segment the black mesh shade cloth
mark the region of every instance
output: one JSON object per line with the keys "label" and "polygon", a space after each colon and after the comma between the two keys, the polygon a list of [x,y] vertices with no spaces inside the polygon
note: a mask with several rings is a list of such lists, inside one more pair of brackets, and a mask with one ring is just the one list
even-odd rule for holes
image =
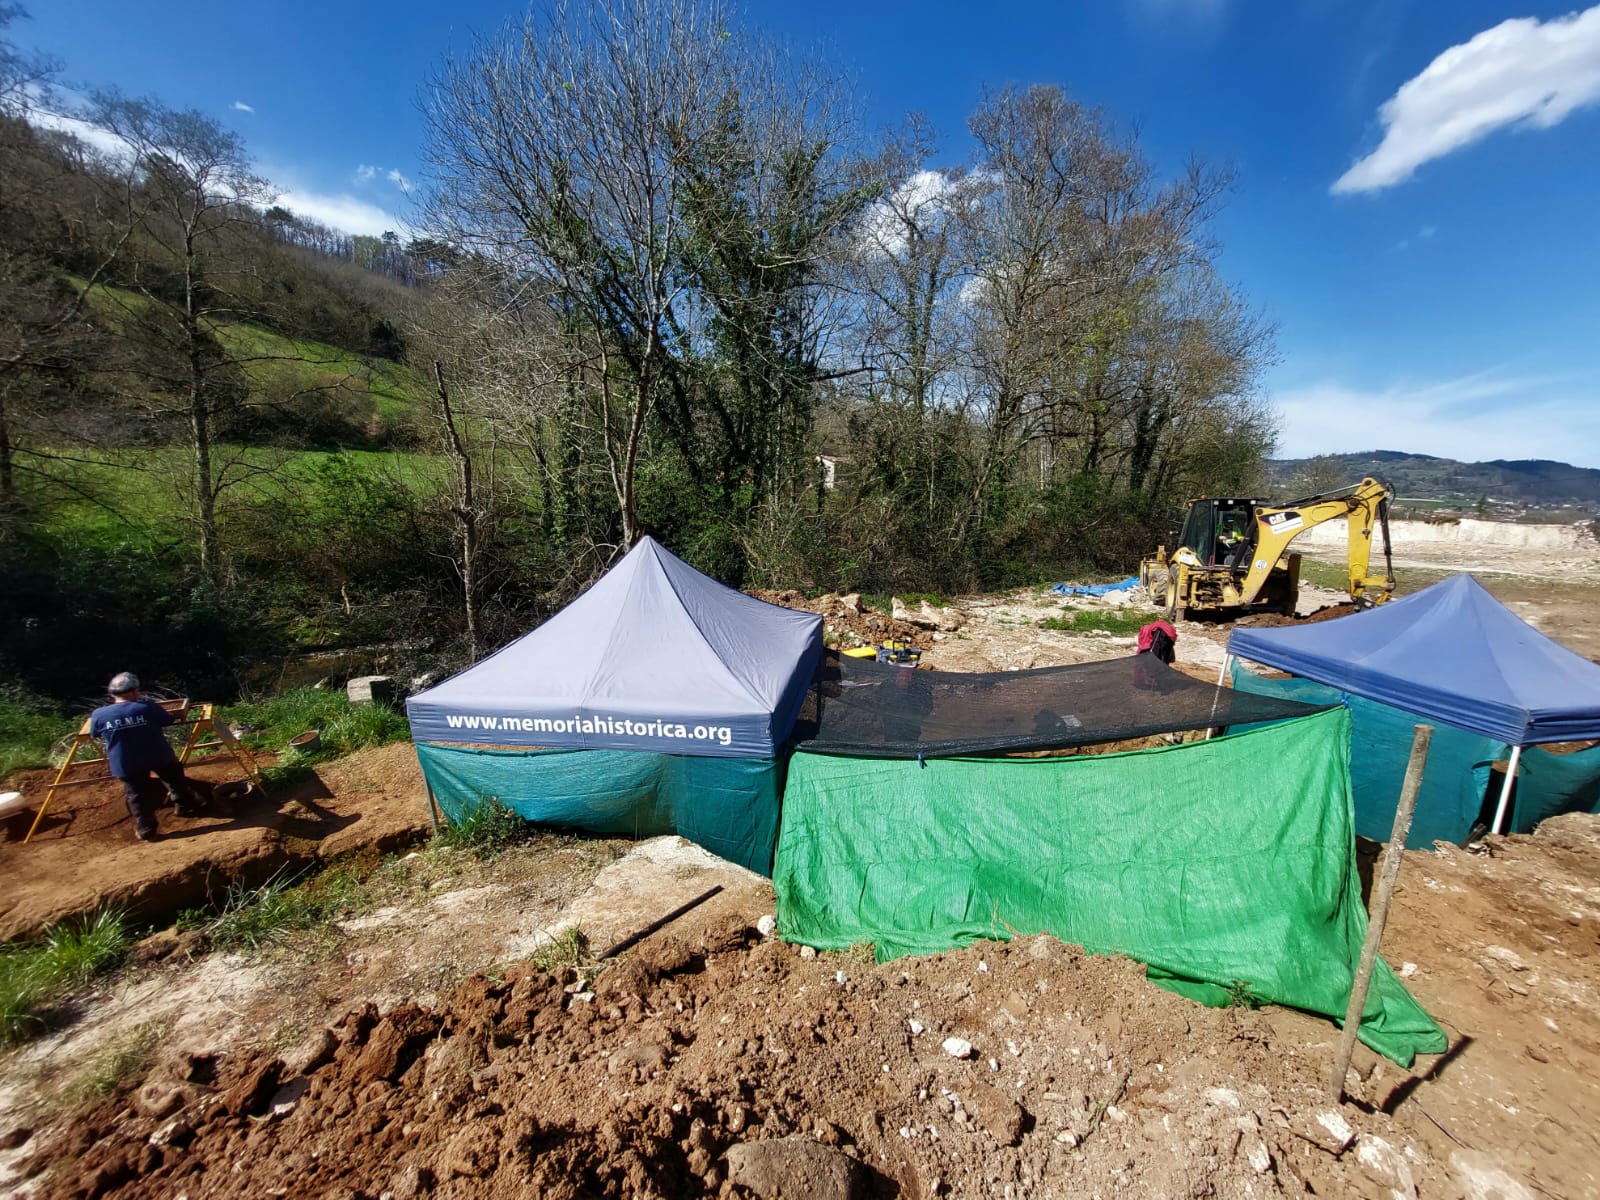
{"label": "black mesh shade cloth", "polygon": [[913,669],[824,652],[812,694],[795,732],[801,751],[875,758],[946,757],[1012,751],[1060,749],[1174,732],[1284,720],[1322,711],[1323,707],[1219,688],[1188,677],[1147,654],[1067,666],[998,673],[972,674]]}

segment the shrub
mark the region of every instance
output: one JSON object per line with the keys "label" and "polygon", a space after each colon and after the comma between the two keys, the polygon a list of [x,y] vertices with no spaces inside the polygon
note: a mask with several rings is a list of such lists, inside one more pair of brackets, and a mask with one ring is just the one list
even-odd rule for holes
{"label": "shrub", "polygon": [[453,848],[469,850],[481,856],[492,855],[527,836],[528,824],[521,816],[494,797],[486,797],[445,826],[438,835],[439,843]]}
{"label": "shrub", "polygon": [[322,736],[317,758],[335,757],[358,749],[409,738],[409,725],[403,713],[384,704],[351,705],[343,691],[307,687],[295,689],[264,701],[232,705],[224,710],[228,720],[250,726],[255,732],[255,745],[270,751],[284,751],[293,737],[311,730],[321,730]]}
{"label": "shrub", "polygon": [[71,733],[78,721],[53,710],[38,698],[24,692],[0,693],[0,781],[16,770],[48,766],[51,750],[56,742]]}
{"label": "shrub", "polygon": [[1089,632],[1102,632],[1122,636],[1135,634],[1146,624],[1156,619],[1156,613],[1140,609],[1079,609],[1070,611],[1062,616],[1045,618],[1039,622],[1041,629],[1082,633]]}
{"label": "shrub", "polygon": [[30,944],[11,944],[0,948],[0,1044],[18,1043],[43,1027],[43,1010],[118,962],[132,940],[121,911],[103,910],[92,917],[67,922],[49,929],[40,941]]}

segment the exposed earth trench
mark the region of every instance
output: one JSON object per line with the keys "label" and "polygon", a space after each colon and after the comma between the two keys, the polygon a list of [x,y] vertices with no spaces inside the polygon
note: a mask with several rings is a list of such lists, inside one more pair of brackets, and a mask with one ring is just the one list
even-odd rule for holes
{"label": "exposed earth trench", "polygon": [[[164,826],[178,836],[141,847],[108,797],[85,788],[63,806],[63,822],[31,845],[0,844],[9,879],[0,914],[13,935],[117,895],[151,919],[292,863],[365,854],[366,898],[326,925],[249,954],[208,951],[199,936],[164,930],[140,945],[131,964],[73,1003],[49,1033],[0,1057],[0,1194],[41,1196],[572,1197],[607,1196],[1143,1196],[1574,1197],[1600,1195],[1600,819],[1578,814],[1548,822],[1533,835],[1406,855],[1383,953],[1451,1037],[1451,1050],[1405,1070],[1360,1048],[1342,1107],[1327,1098],[1335,1024],[1279,1007],[1206,1009],[1151,985],[1131,960],[1090,956],[1045,936],[876,965],[866,951],[815,955],[756,929],[774,905],[769,884],[673,838],[635,843],[547,836],[486,860],[438,846],[377,858],[427,833],[419,776],[409,746],[390,746],[323,767],[301,796]],[[1003,670],[1127,654],[1129,638],[1039,630],[1060,599],[1023,593],[961,603],[955,628],[863,629],[915,638],[941,670]],[[1538,622],[1568,644],[1594,613],[1594,585],[1575,581]],[[1180,666],[1214,679],[1227,630],[1185,622],[1179,633]],[[591,955],[715,884],[724,891],[602,967]],[[551,961],[566,929],[582,929],[592,953]],[[956,1058],[943,1045],[954,1037],[972,1048]]]}

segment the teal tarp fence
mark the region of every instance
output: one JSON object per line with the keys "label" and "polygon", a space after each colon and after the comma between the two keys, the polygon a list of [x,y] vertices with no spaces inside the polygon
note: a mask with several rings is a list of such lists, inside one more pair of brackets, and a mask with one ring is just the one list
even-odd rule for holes
{"label": "teal tarp fence", "polygon": [[605,834],[644,837],[674,832],[735,863],[765,875],[771,874],[782,782],[782,760],[722,758],[614,750],[490,750],[421,742],[415,746],[424,774],[447,819],[454,821],[473,807],[493,797],[529,821]]}
{"label": "teal tarp fence", "polygon": [[[945,950],[977,939],[1047,932],[1097,953],[1121,953],[1148,963],[1153,981],[1204,1003],[1226,1003],[1239,992],[1342,1019],[1366,927],[1355,863],[1346,751],[1350,716],[1336,710],[1210,741],[1128,754],[1050,759],[874,760],[796,753],[790,766],[774,881],[784,938],[827,949],[872,942],[880,959]],[[1362,1017],[1361,1040],[1399,1062],[1446,1049],[1446,1037],[1381,961]]]}
{"label": "teal tarp fence", "polygon": [[1230,669],[1233,687],[1242,691],[1317,704],[1345,704],[1353,717],[1349,756],[1356,834],[1386,843],[1392,834],[1395,812],[1409,757],[1415,723],[1426,722],[1435,727],[1407,846],[1412,849],[1431,849],[1435,840],[1463,844],[1482,811],[1493,762],[1507,758],[1510,749],[1504,743],[1304,679],[1267,679],[1252,673],[1235,658]]}
{"label": "teal tarp fence", "polygon": [[1513,792],[1511,829],[1516,832],[1529,832],[1540,820],[1562,813],[1576,811],[1600,813],[1600,745],[1574,754],[1556,754],[1534,747],[1525,749],[1522,755]]}

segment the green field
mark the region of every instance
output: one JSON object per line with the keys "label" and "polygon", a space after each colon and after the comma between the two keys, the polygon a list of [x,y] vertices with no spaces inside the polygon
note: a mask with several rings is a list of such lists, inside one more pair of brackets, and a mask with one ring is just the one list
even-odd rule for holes
{"label": "green field", "polygon": [[[430,395],[430,386],[406,366],[381,358],[366,356],[319,341],[286,337],[256,323],[210,323],[209,330],[228,353],[239,361],[252,389],[251,401],[276,400],[327,390],[371,398],[378,420],[391,425],[411,418]],[[114,328],[123,329],[130,316],[147,311],[152,302],[136,292],[99,284],[88,291],[89,306],[96,316]],[[83,287],[85,279],[69,276],[68,280],[74,287]]]}
{"label": "green field", "polygon": [[[50,481],[35,481],[32,487],[43,504],[35,526],[40,534],[67,545],[155,552],[174,538],[184,536],[192,459],[189,451],[175,446],[79,455],[52,463]],[[218,503],[222,517],[242,506],[287,504],[290,498],[317,494],[317,488],[307,488],[336,460],[371,478],[389,478],[416,494],[428,495],[448,481],[449,464],[435,455],[413,451],[317,450],[285,450],[224,444],[213,447],[213,461],[234,483]]]}

